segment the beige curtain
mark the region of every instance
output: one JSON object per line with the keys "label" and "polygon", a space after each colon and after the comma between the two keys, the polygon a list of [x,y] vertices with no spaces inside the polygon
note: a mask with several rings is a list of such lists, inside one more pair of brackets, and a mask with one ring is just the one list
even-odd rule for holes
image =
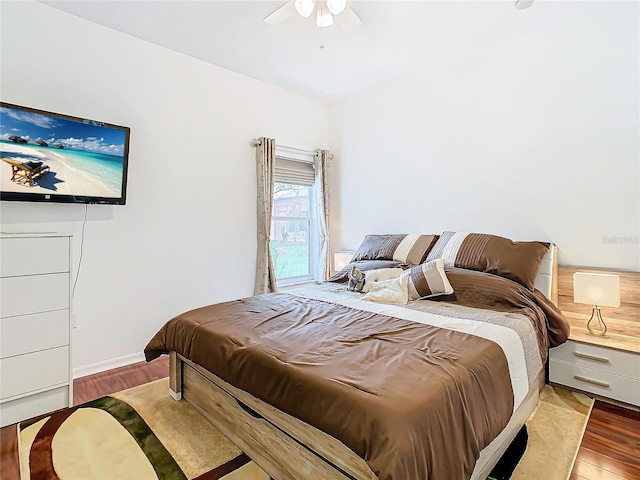
{"label": "beige curtain", "polygon": [[318,265],[317,277],[316,280],[321,281],[327,280],[330,276],[331,263],[329,257],[330,253],[329,242],[329,201],[328,178],[328,170],[330,155],[329,150],[317,150],[315,162],[315,204],[317,217],[319,238]]}
{"label": "beige curtain", "polygon": [[262,137],[252,142],[256,148],[257,180],[257,225],[258,229],[257,242],[257,267],[255,289],[255,295],[277,291],[277,285],[274,265],[270,249],[270,239],[274,184],[275,154],[275,140]]}

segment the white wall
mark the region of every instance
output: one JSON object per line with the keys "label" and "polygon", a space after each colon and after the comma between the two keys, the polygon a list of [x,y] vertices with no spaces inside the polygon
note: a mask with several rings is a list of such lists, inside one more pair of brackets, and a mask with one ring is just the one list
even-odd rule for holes
{"label": "white wall", "polygon": [[[253,294],[256,251],[256,194],[255,151],[250,145],[251,138],[263,135],[276,138],[279,144],[311,150],[327,146],[327,106],[309,99],[102,27],[38,3],[1,2],[1,97],[3,101],[131,127],[127,206],[89,206],[82,263],[75,294],[74,364],[77,371],[87,372],[101,362],[138,353],[166,320],[188,309]],[[1,202],[1,231],[53,231],[74,233],[74,264],[77,269],[80,249],[79,237],[85,206]]]}
{"label": "white wall", "polygon": [[[335,154],[331,172],[338,181],[333,195],[334,249],[354,249],[366,233],[440,232],[446,229],[500,234],[518,240],[539,239],[559,244],[561,264],[640,270],[640,236],[639,39],[638,2],[537,2],[529,10],[512,12],[503,25],[487,27],[473,21],[474,9],[449,3],[425,20],[425,32],[438,28],[438,35],[424,45],[424,55],[416,58],[415,73],[335,103],[330,108],[331,149]],[[456,9],[448,19],[437,15],[447,15],[446,8]],[[455,25],[470,25],[466,34]]]}
{"label": "white wall", "polygon": [[[561,264],[640,269],[638,237],[640,230],[639,73],[638,2],[538,2],[505,29],[487,35],[481,22],[465,36],[453,30],[437,15],[423,21],[432,38],[426,42],[414,74],[327,106],[91,23],[39,3],[1,2],[0,95],[4,101],[132,127],[127,206],[89,206],[82,265],[74,302],[76,317],[74,364],[80,372],[114,358],[137,354],[165,320],[189,308],[252,294],[255,268],[255,163],[250,138],[261,135],[273,136],[283,145],[307,149],[329,146],[336,156],[332,162],[332,249],[353,248],[370,232],[440,232],[446,229],[490,232],[518,239],[552,240],[561,246]],[[84,206],[1,202],[1,231],[60,231],[74,234],[74,267],[78,265]]]}

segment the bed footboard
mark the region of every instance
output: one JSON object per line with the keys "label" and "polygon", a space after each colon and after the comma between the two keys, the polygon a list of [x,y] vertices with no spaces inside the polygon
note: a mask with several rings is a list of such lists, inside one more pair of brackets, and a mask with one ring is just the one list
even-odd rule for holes
{"label": "bed footboard", "polygon": [[228,384],[206,370],[171,351],[170,362],[170,395],[177,400],[184,399],[234,443],[274,479],[281,480],[299,480],[303,478],[314,478],[326,480],[378,480],[376,476],[364,461],[338,440],[278,410],[247,393]]}

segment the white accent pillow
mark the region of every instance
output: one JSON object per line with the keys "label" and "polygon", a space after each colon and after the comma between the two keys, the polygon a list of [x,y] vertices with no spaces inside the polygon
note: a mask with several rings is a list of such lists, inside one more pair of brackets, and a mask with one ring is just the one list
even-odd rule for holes
{"label": "white accent pillow", "polygon": [[408,291],[408,283],[409,277],[408,272],[396,278],[375,282],[371,284],[369,292],[362,297],[363,300],[387,304],[407,304],[409,296]]}
{"label": "white accent pillow", "polygon": [[380,282],[400,277],[403,272],[403,268],[383,268],[365,272],[365,283],[362,292],[366,293],[369,292],[374,284]]}

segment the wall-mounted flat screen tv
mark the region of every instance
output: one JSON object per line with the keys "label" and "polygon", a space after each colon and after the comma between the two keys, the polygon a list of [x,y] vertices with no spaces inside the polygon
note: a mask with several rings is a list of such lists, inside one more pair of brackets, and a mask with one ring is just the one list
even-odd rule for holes
{"label": "wall-mounted flat screen tv", "polygon": [[75,203],[117,204],[124,205],[126,201],[127,173],[130,129],[126,127],[0,102],[0,200]]}

